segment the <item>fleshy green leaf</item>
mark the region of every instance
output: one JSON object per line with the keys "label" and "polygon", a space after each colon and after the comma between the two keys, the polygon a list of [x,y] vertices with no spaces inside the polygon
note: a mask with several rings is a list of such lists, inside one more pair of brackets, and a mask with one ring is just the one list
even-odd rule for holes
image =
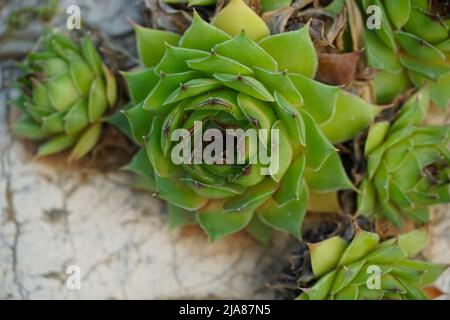
{"label": "fleshy green leaf", "polygon": [[143,27],[136,24],[134,25],[135,31],[138,51],[140,59],[148,68],[154,67],[163,57],[166,49],[166,43],[172,45],[176,45],[180,39],[179,35],[172,32],[153,29]]}
{"label": "fleshy green leaf", "polygon": [[245,228],[249,223],[253,215],[251,211],[235,212],[224,212],[223,203],[222,201],[211,201],[207,206],[197,213],[197,220],[201,227],[208,235],[211,241],[216,241],[226,236],[237,232]]}
{"label": "fleshy green leaf", "polygon": [[311,78],[314,77],[318,67],[318,58],[313,44],[309,34],[309,23],[297,31],[286,32],[271,36],[264,39],[258,44],[271,55],[278,63],[279,70],[283,71],[286,70],[291,73],[297,73]]}
{"label": "fleshy green leaf", "polygon": [[253,40],[257,41],[270,35],[270,31],[265,22],[249,7],[245,4],[243,0],[231,0],[229,4],[218,13],[213,19],[212,24],[232,36],[236,36],[240,34],[243,29],[246,33]]}
{"label": "fleshy green leaf", "polygon": [[71,161],[76,161],[82,158],[92,150],[95,146],[99,140],[101,135],[102,129],[102,123],[96,123],[84,131],[80,136],[71,153],[70,158]]}

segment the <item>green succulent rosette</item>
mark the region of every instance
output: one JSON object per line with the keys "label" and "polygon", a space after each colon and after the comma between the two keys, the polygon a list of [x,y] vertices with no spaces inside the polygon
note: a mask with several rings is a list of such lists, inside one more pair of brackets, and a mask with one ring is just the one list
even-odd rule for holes
{"label": "green succulent rosette", "polygon": [[95,146],[99,139],[102,131],[102,116],[107,112],[108,108],[114,106],[117,98],[116,80],[112,72],[106,67],[97,51],[91,38],[85,37],[79,44],[61,33],[51,32],[44,37],[41,50],[29,53],[23,67],[25,75],[19,80],[22,94],[17,104],[22,112],[21,118],[12,126],[16,135],[40,143],[37,153],[38,157],[49,156],[66,150],[71,149],[70,160],[78,160],[82,158]]}
{"label": "green succulent rosette", "polygon": [[[364,34],[368,63],[379,71],[375,78],[375,86],[379,103],[388,103],[411,86],[421,87],[428,82],[430,89],[430,95],[433,102],[443,109],[447,109],[450,103],[450,47],[450,9],[447,1],[427,0],[358,0],[365,13],[370,6],[376,6],[380,8],[381,18],[380,28],[370,29],[366,28]],[[371,11],[366,15],[366,19],[373,19],[375,11]]]}
{"label": "green succulent rosette", "polygon": [[305,268],[298,280],[298,285],[302,292],[296,300],[427,300],[428,296],[422,289],[434,283],[448,267],[444,265],[412,259],[425,247],[427,240],[427,231],[422,228],[382,242],[378,234],[358,229],[353,239],[348,241],[338,235],[314,244],[308,244],[308,254],[305,260],[309,268]]}
{"label": "green succulent rosette", "polygon": [[[293,0],[260,0],[259,3],[261,12],[265,12],[281,8],[290,6]],[[166,3],[171,4],[185,4],[190,7],[195,6],[205,6],[216,5],[217,0],[162,0]]]}
{"label": "green succulent rosette", "polygon": [[429,219],[429,206],[435,204],[450,203],[450,168],[449,137],[450,129],[448,125],[438,126],[421,126],[420,124],[425,117],[429,104],[428,88],[425,87],[414,95],[403,105],[397,118],[391,123],[384,121],[374,124],[370,129],[365,147],[365,153],[367,160],[367,175],[361,185],[361,192],[358,198],[358,213],[365,215],[380,215],[388,219],[398,227],[402,226],[404,218],[411,219],[420,223],[426,223]]}
{"label": "green succulent rosette", "polygon": [[[309,35],[308,26],[296,31],[271,36],[264,21],[241,0],[234,0],[217,14],[211,24],[204,21],[197,14],[188,30],[181,36],[175,33],[136,26],[138,50],[146,69],[124,74],[135,106],[124,111],[135,139],[143,147],[126,169],[140,175],[136,185],[151,191],[169,204],[169,218],[171,227],[195,221],[215,240],[245,228],[262,241],[269,239],[272,229],[285,231],[299,238],[301,225],[310,193],[325,194],[352,187],[333,143],[350,139],[366,127],[378,111],[376,107],[338,88],[318,83],[312,79],[317,69],[317,56]],[[174,147],[171,137],[175,129],[182,128],[194,132],[194,121],[201,121],[204,127],[222,131],[226,128],[266,130],[279,129],[279,144],[267,144],[271,154],[278,158],[279,169],[266,176],[261,174],[262,163],[251,164],[248,152],[245,164],[175,164],[170,157]]]}

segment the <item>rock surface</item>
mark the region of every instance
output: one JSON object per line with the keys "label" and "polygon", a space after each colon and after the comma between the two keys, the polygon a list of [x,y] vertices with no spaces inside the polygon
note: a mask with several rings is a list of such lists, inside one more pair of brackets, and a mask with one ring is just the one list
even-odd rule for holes
{"label": "rock surface", "polygon": [[[12,63],[4,60],[0,65],[0,293],[0,299],[134,299],[199,298],[237,298],[242,299],[273,298],[273,294],[265,285],[284,262],[291,241],[279,234],[268,248],[263,248],[246,235],[240,234],[210,245],[202,231],[194,227],[173,231],[167,230],[165,208],[161,202],[147,194],[135,192],[128,188],[129,177],[121,173],[105,173],[92,170],[74,170],[60,165],[55,167],[45,162],[34,160],[21,142],[11,136],[9,126],[14,115],[8,101],[14,94],[8,87],[14,78]],[[126,34],[132,29],[124,20],[127,15],[138,19],[139,14],[132,5],[117,1],[78,1],[87,20],[114,38]],[[442,207],[436,215],[436,224],[433,229],[433,239],[426,253],[427,258],[450,263],[450,219],[449,208]],[[69,266],[79,266],[82,288],[73,291],[67,285],[70,274],[66,272]],[[14,42],[8,42],[10,52],[19,53],[32,47],[32,42]],[[10,6],[0,6],[0,34],[5,31],[4,22]],[[448,272],[439,282],[441,290],[450,292],[450,275]],[[31,4],[37,1],[25,1]],[[12,7],[13,1],[7,1]]]}

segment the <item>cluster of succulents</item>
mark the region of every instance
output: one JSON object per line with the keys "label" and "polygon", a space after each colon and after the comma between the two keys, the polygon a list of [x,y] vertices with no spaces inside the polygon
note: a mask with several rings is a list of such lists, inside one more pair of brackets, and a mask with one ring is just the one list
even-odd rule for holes
{"label": "cluster of succulents", "polygon": [[419,223],[427,223],[429,219],[429,206],[433,204],[442,204],[450,202],[450,178],[449,174],[450,162],[450,154],[448,148],[450,141],[450,129],[449,125],[435,126],[427,126],[421,125],[426,115],[429,104],[429,91],[427,85],[408,100],[402,107],[396,119],[391,123],[387,121],[377,122],[371,127],[366,141],[365,152],[368,164],[366,177],[360,186],[362,191],[359,195],[359,213],[366,215],[383,215],[400,229],[404,218],[411,219]]}
{"label": "cluster of succulents", "polygon": [[432,101],[442,108],[447,108],[450,102],[450,93],[447,89],[450,85],[450,41],[449,37],[450,27],[450,7],[448,1],[420,0],[383,1],[378,0],[359,0],[360,4],[365,14],[370,6],[377,6],[381,15],[380,25],[372,29],[365,28],[364,37],[368,61],[371,66],[379,70],[375,79],[378,102],[387,103],[411,86],[422,87],[425,83],[429,83],[430,89],[430,94]]}
{"label": "cluster of succulents", "polygon": [[98,143],[102,130],[102,118],[110,107],[114,106],[117,96],[117,87],[116,80],[112,72],[103,62],[91,38],[87,37],[79,44],[68,37],[58,33],[48,33],[43,40],[42,50],[30,53],[24,65],[24,74],[20,81],[23,94],[20,98],[18,104],[22,112],[21,119],[14,124],[13,129],[18,136],[35,141],[40,143],[37,153],[38,157],[48,156],[71,148],[70,159],[75,161],[84,157]]}
{"label": "cluster of succulents", "polygon": [[[259,239],[269,239],[272,228],[288,232],[300,239],[301,225],[310,193],[330,193],[353,187],[347,176],[333,143],[349,140],[365,128],[379,111],[377,107],[336,87],[325,85],[313,80],[318,64],[316,52],[310,38],[308,24],[296,31],[272,35],[263,20],[241,0],[232,0],[209,24],[196,14],[190,28],[182,35],[136,26],[137,43],[141,59],[147,68],[126,75],[135,107],[125,111],[134,137],[144,147],[127,168],[141,175],[140,183],[168,202],[173,220],[184,221],[176,216],[190,217],[187,221],[196,220],[213,240],[246,228]],[[225,135],[227,129],[279,130],[279,144],[269,147],[272,156],[279,158],[279,170],[268,175],[261,174],[262,163],[252,163],[253,152],[249,151],[243,164],[226,164],[219,161],[208,164],[174,164],[171,157],[174,144],[170,139],[175,129],[184,128],[192,133],[198,129],[194,127],[194,121],[202,121],[203,128],[213,128]]]}
{"label": "cluster of succulents", "polygon": [[[301,240],[306,211],[343,213],[343,201],[352,201],[353,212],[345,212],[371,221],[388,220],[400,235],[390,239],[381,239],[374,227],[367,232],[352,224],[352,232],[322,237],[314,243],[301,244],[301,252],[293,258],[287,285],[299,300],[336,299],[427,299],[424,288],[436,280],[446,266],[412,259],[426,246],[427,232],[423,227],[401,235],[405,220],[410,220],[416,228],[430,221],[430,205],[450,203],[450,129],[448,125],[433,126],[424,124],[430,105],[435,104],[447,111],[450,104],[450,24],[448,3],[430,0],[412,0],[256,1],[257,13],[243,0],[220,2],[213,0],[164,0],[167,4],[184,7],[217,5],[217,11],[209,22],[194,11],[191,25],[182,34],[134,25],[141,66],[121,73],[127,84],[130,103],[115,115],[116,122],[140,149],[125,169],[135,174],[135,187],[148,191],[167,203],[170,227],[194,223],[199,225],[213,241],[244,229],[261,242],[268,243],[274,230],[288,233]],[[24,74],[19,81],[22,93],[18,103],[22,115],[12,128],[18,136],[39,142],[37,156],[43,157],[71,149],[69,160],[79,160],[91,152],[101,137],[103,123],[110,107],[117,105],[118,83],[88,36],[79,43],[57,32],[44,36],[40,50],[30,53],[22,67]],[[201,142],[200,147],[212,151],[214,162],[196,161],[195,136],[209,129],[216,133],[209,141],[228,141],[230,129],[243,132],[250,129],[256,132],[256,141],[244,136],[244,149],[239,151],[235,144],[214,148]],[[378,103],[395,103],[389,110],[375,105],[373,97],[365,91],[372,86],[370,78],[354,80],[362,48],[375,75],[374,84]],[[340,153],[347,145],[356,153],[361,140],[365,146],[361,163],[347,163]],[[361,21],[369,18],[371,5],[380,9],[380,27],[372,30]],[[193,152],[180,162],[172,156],[180,154],[179,138],[194,137],[181,144]],[[368,288],[372,266],[378,267],[380,280],[375,289]],[[258,162],[261,146],[273,162]],[[326,75],[350,70],[351,75]],[[347,59],[351,59],[351,67],[340,66]],[[175,132],[186,132],[174,140]],[[343,193],[354,195],[344,200]],[[363,169],[355,175],[355,166]],[[236,152],[243,157],[236,162]],[[229,163],[227,153],[234,154]]]}
{"label": "cluster of succulents", "polygon": [[434,283],[447,267],[446,265],[412,259],[425,248],[428,237],[428,231],[422,228],[401,235],[397,237],[382,241],[377,233],[366,231],[358,227],[354,229],[346,239],[343,235],[336,235],[315,243],[309,243],[301,248],[295,255],[291,256],[290,265],[284,274],[278,274],[278,281],[273,284],[287,296],[294,297],[298,300],[428,300],[425,288]]}

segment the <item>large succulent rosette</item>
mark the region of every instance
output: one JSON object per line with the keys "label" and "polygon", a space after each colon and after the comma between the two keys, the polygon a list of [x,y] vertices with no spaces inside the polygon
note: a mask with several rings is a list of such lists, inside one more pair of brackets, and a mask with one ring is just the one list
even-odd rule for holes
{"label": "large succulent rosette", "polygon": [[364,35],[369,65],[380,70],[374,79],[379,103],[387,103],[413,85],[420,88],[429,81],[431,100],[442,108],[448,108],[450,101],[450,50],[450,8],[448,1],[430,0],[358,0],[364,12],[370,12],[365,16],[369,25],[376,24],[375,16],[379,11],[381,24],[370,29],[366,28]]}
{"label": "large succulent rosette", "polygon": [[426,247],[427,239],[427,231],[422,228],[382,242],[378,234],[358,229],[354,237],[349,241],[340,236],[335,236],[320,242],[308,244],[307,249],[291,261],[304,261],[303,265],[292,266],[299,271],[296,275],[298,289],[303,292],[296,298],[300,300],[425,300],[429,298],[423,289],[433,283],[448,266],[444,265],[411,259]]}
{"label": "large succulent rosette", "polygon": [[[300,237],[300,228],[310,193],[331,193],[341,189],[352,188],[333,143],[350,139],[368,125],[378,109],[359,98],[334,87],[321,84],[312,79],[317,69],[317,56],[309,35],[308,26],[296,31],[271,36],[265,22],[241,0],[233,0],[209,24],[196,15],[190,27],[183,35],[136,26],[138,50],[146,69],[125,74],[135,106],[124,112],[128,118],[133,135],[137,142],[144,146],[127,169],[140,174],[138,183],[168,202],[171,226],[196,220],[213,240],[246,228],[260,240],[267,240],[273,227]],[[253,153],[246,149],[245,164],[202,163],[198,164],[175,164],[171,156],[176,143],[170,140],[175,129],[183,128],[195,135],[195,121],[201,121],[203,129],[216,129],[225,135],[227,129],[278,130],[280,136],[266,145],[279,170],[272,170],[272,164],[251,163]],[[265,165],[271,174],[265,175],[260,172]]]}
{"label": "large succulent rosette", "polygon": [[397,118],[391,123],[384,121],[374,124],[369,132],[365,147],[365,153],[368,162],[367,175],[361,186],[361,192],[358,199],[358,213],[369,216],[379,215],[388,219],[398,227],[402,226],[404,218],[412,219],[417,222],[424,223],[428,222],[430,205],[450,202],[450,168],[449,137],[450,129],[448,125],[438,126],[420,126],[424,119],[429,105],[428,87],[425,87],[413,96],[403,105]]}
{"label": "large succulent rosette", "polygon": [[18,104],[22,112],[20,120],[14,124],[13,129],[18,136],[40,142],[37,153],[38,157],[48,156],[71,148],[70,160],[78,160],[85,156],[96,144],[100,137],[102,129],[101,119],[108,109],[115,105],[117,94],[116,81],[114,75],[103,62],[90,37],[85,37],[80,45],[61,33],[49,33],[44,37],[41,50],[29,54],[23,67],[25,74],[20,80],[22,94]]}

